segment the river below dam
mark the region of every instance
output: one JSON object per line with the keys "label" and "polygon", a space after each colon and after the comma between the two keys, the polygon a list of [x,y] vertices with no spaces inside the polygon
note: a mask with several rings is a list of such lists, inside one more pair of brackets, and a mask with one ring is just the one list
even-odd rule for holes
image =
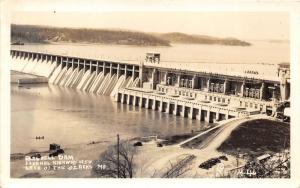
{"label": "river below dam", "polygon": [[[11,84],[11,153],[25,153],[33,150],[42,151],[48,150],[50,143],[57,143],[63,147],[76,147],[76,145],[84,145],[93,141],[100,142],[109,142],[114,143],[116,139],[116,135],[120,134],[121,139],[133,138],[135,137],[155,135],[172,135],[184,133],[189,133],[193,130],[199,130],[208,124],[197,120],[191,120],[187,118],[178,117],[149,109],[140,108],[114,102],[113,98],[107,96],[94,94],[49,84],[26,85],[22,88],[15,84]],[[44,136],[44,139],[35,139],[36,136]]]}

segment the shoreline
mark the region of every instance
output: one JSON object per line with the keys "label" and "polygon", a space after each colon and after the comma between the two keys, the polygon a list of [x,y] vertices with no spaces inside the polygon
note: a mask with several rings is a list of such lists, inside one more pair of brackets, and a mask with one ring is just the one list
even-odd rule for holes
{"label": "shoreline", "polygon": [[[228,171],[237,167],[236,158],[234,155],[228,153],[233,153],[229,151],[225,153],[217,150],[219,139],[212,141],[208,147],[200,149],[196,148],[178,147],[178,144],[164,145],[161,147],[156,146],[159,143],[163,143],[163,137],[156,140],[142,141],[142,146],[137,148],[138,153],[135,157],[137,168],[135,173],[135,177],[138,178],[161,177],[170,163],[174,163],[183,156],[190,155],[196,156],[191,168],[192,169],[181,177],[200,178],[216,178],[216,171],[219,167],[217,164],[208,170],[199,168],[198,165],[208,160],[222,156],[226,156],[227,160],[222,162],[224,168]],[[91,170],[84,170],[72,171],[72,174],[69,170],[53,171],[26,171],[24,168],[24,159],[18,160],[11,160],[11,175],[13,178],[24,177],[37,177],[35,176],[46,178],[68,178],[96,178],[91,175]],[[97,160],[101,153],[105,151],[110,146],[115,144],[107,141],[102,143],[90,144],[83,144],[76,147],[65,148],[65,151],[64,155],[71,155],[77,160],[90,160],[94,161]],[[227,134],[223,134],[223,139],[227,139],[230,132],[245,122],[249,122],[253,120],[252,118],[237,121],[233,121],[233,126],[229,129]],[[239,159],[238,165],[245,165],[247,160],[245,157]],[[130,143],[141,140],[141,137],[136,137],[131,139],[130,138]],[[189,133],[190,138],[192,138],[195,133]],[[228,125],[224,128],[230,127]],[[225,123],[226,125],[231,123]]]}
{"label": "shoreline", "polygon": [[[69,177],[76,178],[80,178],[84,177],[87,178],[91,178],[91,171],[78,171],[70,176],[70,172],[66,170],[53,172],[52,173],[45,171],[39,171],[35,170],[31,171],[26,171],[24,168],[25,156],[32,156],[35,154],[49,154],[49,150],[44,151],[34,151],[26,153],[11,153],[11,176],[14,178],[20,178],[29,176],[36,176],[38,172],[40,177],[47,178],[47,177],[62,178]],[[61,148],[65,151],[64,155],[69,155],[73,156],[77,160],[93,160],[91,161],[97,160],[101,153],[105,151],[108,147],[113,145],[116,143],[108,142],[100,142],[99,142],[76,145],[78,147],[71,147]],[[143,137],[134,137],[128,140],[132,143],[137,142],[135,141],[142,141],[143,147],[138,148],[139,151],[143,150],[144,146],[150,145],[155,148],[158,148],[156,143],[164,143],[165,140],[170,139],[174,136],[178,138],[177,142],[180,142],[180,136],[186,136],[191,137],[199,132],[190,132],[192,133],[178,134],[171,136],[158,136],[159,138],[155,141],[151,140],[147,141],[143,141]],[[176,143],[169,145],[163,145],[163,148],[167,149],[176,147]],[[138,156],[143,156],[143,152],[139,152]],[[143,160],[142,158],[138,160]]]}
{"label": "shoreline", "polygon": [[[38,42],[32,42],[24,43],[24,45],[67,45],[86,46],[94,46],[98,45],[105,46],[115,46],[134,47],[142,47],[140,48],[146,47],[144,48],[150,47],[154,47],[167,48],[172,47],[175,45],[197,45],[214,46],[233,47],[248,47],[252,45],[232,45],[228,44],[210,43],[194,43],[176,42],[172,42],[168,45],[145,45],[131,44],[127,44],[109,43],[102,43],[84,42],[66,42],[62,41],[58,42],[48,41],[44,41],[46,42],[42,42],[36,43]],[[10,45],[13,46],[24,46],[22,45]],[[265,41],[263,42],[267,42],[269,41]]]}
{"label": "shoreline", "polygon": [[[83,42],[66,42],[60,41],[62,42],[44,41],[46,42],[42,42],[36,43],[38,42],[32,42],[24,43],[24,45],[68,45],[85,46],[94,46],[98,45],[107,46],[117,46],[134,47],[164,47],[169,48],[167,47],[172,47],[172,45],[143,45],[131,44],[127,44],[109,43],[101,43]],[[13,46],[24,46],[22,45],[10,45]]]}

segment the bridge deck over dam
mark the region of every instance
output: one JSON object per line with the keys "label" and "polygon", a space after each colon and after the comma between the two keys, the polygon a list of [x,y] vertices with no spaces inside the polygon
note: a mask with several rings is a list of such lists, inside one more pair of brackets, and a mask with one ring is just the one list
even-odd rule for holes
{"label": "bridge deck over dam", "polygon": [[49,83],[67,87],[75,88],[89,92],[113,96],[116,101],[161,111],[167,113],[204,121],[211,122],[217,121],[234,117],[239,117],[253,114],[262,113],[274,114],[279,103],[289,99],[290,87],[290,73],[289,64],[285,63],[276,65],[272,64],[261,64],[246,66],[243,64],[228,64],[200,63],[196,66],[191,64],[182,66],[176,66],[160,62],[160,54],[148,53],[144,62],[135,62],[127,61],[121,62],[51,54],[38,52],[31,52],[16,50],[11,50],[12,66],[12,70],[47,77]]}

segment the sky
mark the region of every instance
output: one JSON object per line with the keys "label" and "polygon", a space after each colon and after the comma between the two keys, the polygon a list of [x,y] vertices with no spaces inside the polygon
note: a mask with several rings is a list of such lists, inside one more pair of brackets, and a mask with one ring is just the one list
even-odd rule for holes
{"label": "sky", "polygon": [[73,0],[71,3],[70,0],[28,0],[24,1],[18,0],[14,0],[11,18],[11,22],[15,24],[43,25],[63,27],[98,28],[120,29],[133,30],[148,32],[158,32],[162,33],[171,32],[180,32],[192,34],[196,34],[209,35],[219,37],[235,37],[241,39],[268,39],[289,40],[289,15],[287,12],[261,11],[227,11],[221,10],[215,11],[210,11],[204,10],[196,11],[190,8],[170,11],[158,7],[155,9],[156,4],[149,0],[144,2],[138,6],[131,6],[131,4],[137,0],[130,1],[126,4],[127,8],[118,0],[104,1],[97,1],[93,0],[89,1]]}

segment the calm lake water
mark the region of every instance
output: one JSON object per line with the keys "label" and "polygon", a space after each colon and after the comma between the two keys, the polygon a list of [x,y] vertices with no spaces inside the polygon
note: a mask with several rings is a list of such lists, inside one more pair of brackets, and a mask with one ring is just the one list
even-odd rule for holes
{"label": "calm lake water", "polygon": [[[198,130],[204,126],[203,122],[174,116],[159,112],[121,104],[114,102],[109,96],[101,96],[61,87],[46,84],[40,85],[30,86],[30,89],[18,87],[12,84],[11,91],[11,153],[28,152],[32,150],[47,150],[50,143],[60,143],[62,147],[80,144],[84,144],[94,141],[115,141],[116,134],[120,134],[121,138],[128,138],[138,136],[145,136],[157,134],[164,135],[170,135],[191,132],[191,130]],[[157,52],[161,53],[161,60],[166,62],[181,63],[209,62],[252,63],[272,63],[289,62],[289,43],[274,43],[259,41],[261,42],[252,42],[253,45],[249,47],[229,46],[207,45],[189,45],[175,44],[171,47],[144,47],[128,46],[106,45],[79,45],[71,44],[49,45],[36,45],[12,46],[13,49],[19,49],[29,51],[35,51],[66,55],[103,59],[107,59],[119,61],[124,60],[131,61],[134,63],[138,63],[143,60],[146,52]],[[36,140],[35,136],[45,136],[45,140]]]}
{"label": "calm lake water", "polygon": [[174,44],[170,47],[142,47],[134,46],[112,45],[94,45],[88,44],[84,45],[74,44],[62,44],[56,45],[52,44],[42,45],[38,44],[18,46],[12,46],[13,49],[17,49],[50,53],[65,55],[84,57],[99,59],[103,59],[119,61],[126,60],[134,63],[138,63],[144,59],[147,52],[156,52],[161,53],[161,62],[183,63],[207,62],[234,63],[269,63],[276,64],[282,62],[289,62],[289,43],[274,43],[266,41],[250,41],[253,46],[232,46],[210,45],[200,45]]}

